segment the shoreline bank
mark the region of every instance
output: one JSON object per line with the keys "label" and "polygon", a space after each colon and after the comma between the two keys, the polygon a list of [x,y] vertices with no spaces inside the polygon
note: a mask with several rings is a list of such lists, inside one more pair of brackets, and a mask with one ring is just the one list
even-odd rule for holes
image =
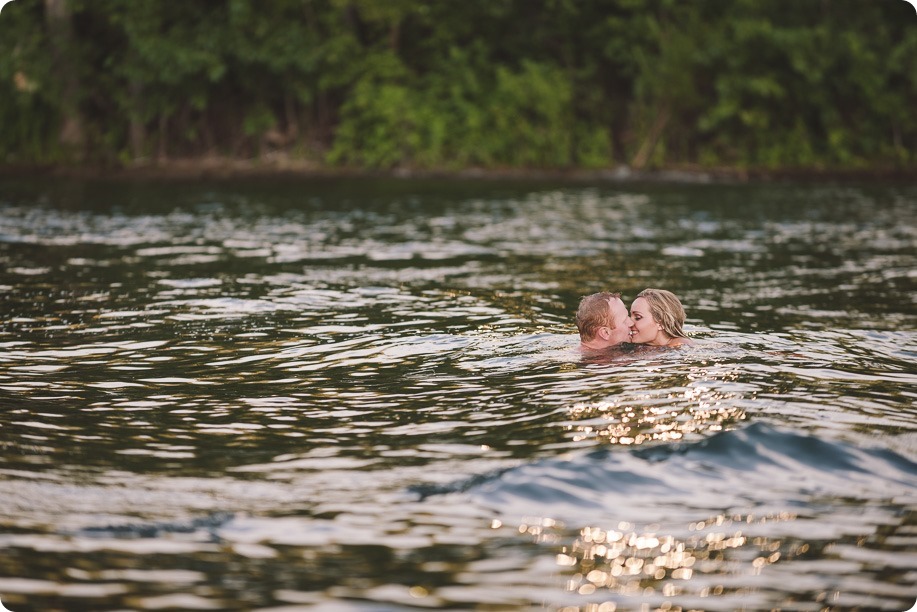
{"label": "shoreline bank", "polygon": [[310,161],[266,159],[191,158],[132,163],[127,165],[73,164],[34,165],[28,164],[0,164],[0,178],[39,178],[46,177],[79,180],[102,180],[109,179],[166,181],[179,180],[223,180],[273,178],[280,179],[361,179],[368,178],[480,180],[552,180],[582,182],[641,182],[710,184],[725,183],[812,182],[917,182],[917,169],[885,168],[850,169],[784,168],[775,169],[724,167],[714,168],[686,165],[676,165],[640,171],[627,166],[599,169],[565,168],[486,168],[436,169],[398,168],[382,170],[330,166]]}

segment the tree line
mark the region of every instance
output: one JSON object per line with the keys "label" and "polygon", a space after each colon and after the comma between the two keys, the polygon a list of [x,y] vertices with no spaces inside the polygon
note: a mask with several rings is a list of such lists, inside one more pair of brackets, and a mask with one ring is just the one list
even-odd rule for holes
{"label": "tree line", "polygon": [[16,0],[3,7],[0,24],[0,163],[129,163],[133,161],[213,156],[250,159],[273,155],[360,168],[602,168],[625,164],[638,168],[680,165],[750,168],[915,169],[917,157],[917,12],[904,0],[272,0]]}

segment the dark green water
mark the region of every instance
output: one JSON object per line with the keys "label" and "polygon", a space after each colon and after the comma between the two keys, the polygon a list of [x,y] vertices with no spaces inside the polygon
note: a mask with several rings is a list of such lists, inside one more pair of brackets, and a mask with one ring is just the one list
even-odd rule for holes
{"label": "dark green water", "polygon": [[[403,609],[726,610],[908,609],[917,599],[917,408],[917,187],[897,186],[556,184],[440,181],[264,181],[232,183],[43,182],[6,179],[0,187],[0,599],[10,610],[399,610]],[[697,347],[665,352],[631,350],[601,364],[581,360],[572,319],[579,296],[599,290],[620,290],[628,303],[643,287],[666,287],[681,296]]]}

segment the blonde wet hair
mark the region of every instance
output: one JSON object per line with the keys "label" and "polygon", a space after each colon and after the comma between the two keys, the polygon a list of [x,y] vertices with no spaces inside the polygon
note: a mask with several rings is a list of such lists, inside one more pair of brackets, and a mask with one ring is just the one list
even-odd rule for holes
{"label": "blonde wet hair", "polygon": [[615,328],[615,323],[612,316],[609,300],[614,299],[620,299],[620,293],[601,292],[582,297],[576,313],[576,324],[582,341],[587,342],[593,340],[601,327]]}
{"label": "blonde wet hair", "polygon": [[644,298],[647,302],[651,315],[657,324],[661,325],[664,332],[672,338],[686,338],[683,328],[686,317],[685,311],[679,299],[670,291],[659,289],[647,288],[636,296]]}

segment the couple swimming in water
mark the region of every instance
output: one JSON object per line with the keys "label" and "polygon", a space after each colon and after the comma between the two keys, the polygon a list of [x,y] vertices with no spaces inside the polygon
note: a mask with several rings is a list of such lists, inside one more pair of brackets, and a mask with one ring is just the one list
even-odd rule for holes
{"label": "couple swimming in water", "polygon": [[686,316],[683,306],[674,294],[666,290],[648,288],[641,292],[632,303],[630,313],[618,293],[600,292],[582,298],[576,314],[576,324],[580,334],[581,348],[585,351],[599,351],[626,343],[665,347],[673,347],[695,344],[684,332],[683,327]]}

